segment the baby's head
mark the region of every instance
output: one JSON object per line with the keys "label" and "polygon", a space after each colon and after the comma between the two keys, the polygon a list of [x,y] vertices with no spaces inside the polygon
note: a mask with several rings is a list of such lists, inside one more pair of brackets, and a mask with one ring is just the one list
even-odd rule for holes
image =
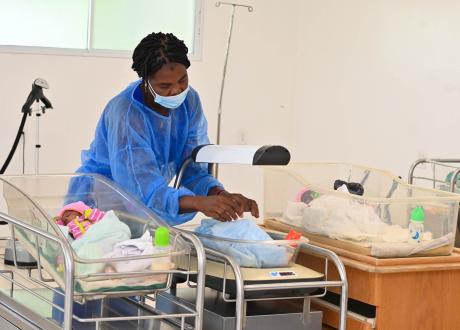
{"label": "baby's head", "polygon": [[67,210],[69,211],[64,211],[60,219],[65,226],[71,221],[81,216],[83,214],[79,212],[72,210]]}
{"label": "baby's head", "polygon": [[78,202],[77,202],[65,205],[59,212],[57,219],[56,217],[57,222],[61,222],[61,224],[65,226],[71,221],[78,217],[82,216],[85,211],[85,210],[89,208],[86,204],[80,201]]}

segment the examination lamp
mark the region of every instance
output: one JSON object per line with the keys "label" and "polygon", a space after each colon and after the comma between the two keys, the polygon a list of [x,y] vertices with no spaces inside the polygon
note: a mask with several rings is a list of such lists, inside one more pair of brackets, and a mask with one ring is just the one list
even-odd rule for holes
{"label": "examination lamp", "polygon": [[192,153],[193,160],[198,163],[231,164],[264,165],[287,165],[290,160],[290,153],[285,147],[276,145],[267,145],[263,146],[251,145],[203,145],[195,148]]}
{"label": "examination lamp", "polygon": [[181,182],[184,173],[186,169],[191,162],[200,163],[209,163],[209,172],[212,173],[212,168],[214,164],[237,164],[260,165],[287,165],[290,160],[290,153],[285,147],[277,145],[266,145],[262,146],[252,145],[214,145],[211,144],[198,146],[193,150],[191,156],[184,161],[176,177],[174,187],[178,188]]}

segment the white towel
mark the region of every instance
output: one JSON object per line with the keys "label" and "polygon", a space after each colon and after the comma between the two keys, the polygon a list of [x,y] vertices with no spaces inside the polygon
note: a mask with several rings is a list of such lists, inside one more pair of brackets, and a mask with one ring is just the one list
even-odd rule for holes
{"label": "white towel", "polygon": [[451,244],[453,237],[452,232],[439,238],[428,241],[423,241],[419,244],[409,243],[373,243],[371,246],[371,255],[377,257],[405,257],[440,247],[442,246]]}
{"label": "white towel", "polygon": [[[104,257],[109,258],[113,258],[131,256],[149,255],[154,253],[154,248],[152,242],[152,238],[149,231],[146,231],[140,238],[136,239],[132,239],[117,243],[114,247],[113,251],[105,255]],[[117,272],[130,272],[141,271],[149,268],[152,262],[152,258],[147,258],[145,259],[141,259],[119,262],[113,262],[112,264]]]}

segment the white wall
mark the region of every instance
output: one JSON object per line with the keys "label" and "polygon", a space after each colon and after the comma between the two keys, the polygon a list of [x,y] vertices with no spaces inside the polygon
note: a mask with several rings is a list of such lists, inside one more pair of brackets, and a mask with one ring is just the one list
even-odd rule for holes
{"label": "white wall", "polygon": [[308,160],[346,161],[384,168],[406,177],[411,162],[420,156],[443,157],[460,157],[457,126],[460,118],[460,2],[453,0],[391,0],[353,0],[345,1],[323,0],[300,1],[299,45],[296,63],[297,70],[292,121],[291,139],[295,160]]}
{"label": "white wall", "polygon": [[[92,138],[97,121],[107,101],[137,77],[130,68],[132,60],[124,58],[109,58],[74,56],[15,54],[0,53],[0,109],[3,126],[0,132],[0,160],[2,164],[9,150],[20,121],[20,109],[28,94],[33,80],[37,77],[43,77],[50,83],[50,89],[45,91],[46,96],[51,100],[55,109],[48,112],[41,120],[41,130],[40,173],[73,172],[79,165],[81,149],[87,148]],[[238,8],[235,20],[224,99],[221,144],[245,143],[250,144],[287,144],[294,77],[295,52],[291,49],[296,43],[297,22],[295,17],[297,1],[286,7],[281,0],[249,0],[244,3],[255,6],[252,14],[243,8]],[[200,92],[205,112],[209,122],[209,132],[211,139],[215,141],[219,92],[231,9],[224,6],[216,9],[214,0],[204,0],[203,38],[202,59],[193,62],[189,72],[191,84]],[[260,170],[247,167],[221,167],[220,178],[230,190],[244,192],[260,201],[262,197],[262,184]],[[26,129],[26,173],[34,173],[35,119],[30,117]],[[20,173],[22,169],[21,147],[19,147],[14,160],[6,173]]]}
{"label": "white wall", "polygon": [[[412,161],[419,156],[457,157],[457,124],[460,119],[460,2],[453,0],[372,0],[290,0],[250,0],[243,2],[254,6],[254,13],[239,8],[236,16],[224,100],[222,144],[283,144],[290,148],[295,161],[346,161],[385,168],[405,177]],[[17,54],[0,54],[0,108],[3,125],[0,131],[0,163],[6,156],[20,120],[20,109],[28,93],[33,79],[40,76],[47,79],[52,88],[46,93],[56,109],[49,112],[42,120],[41,172],[71,172],[78,166],[80,150],[89,146],[98,118],[106,102],[136,76],[130,68],[131,59]],[[215,8],[213,0],[204,0],[203,41],[202,59],[193,62],[190,71],[191,83],[200,93],[208,120],[211,139],[215,140],[218,98],[231,8],[225,7]],[[228,166],[221,168],[221,179],[230,190],[244,192],[262,202],[262,183],[260,169]],[[34,120],[30,120],[27,129],[27,172],[33,172]],[[8,173],[20,173],[21,167],[20,148]]]}

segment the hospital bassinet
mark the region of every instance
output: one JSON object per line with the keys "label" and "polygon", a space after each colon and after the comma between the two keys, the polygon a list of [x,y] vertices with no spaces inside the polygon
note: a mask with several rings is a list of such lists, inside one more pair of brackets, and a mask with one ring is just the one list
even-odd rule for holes
{"label": "hospital bassinet", "polygon": [[[95,242],[83,257],[72,248],[72,244],[55,222],[53,218],[64,204],[81,200],[90,206],[110,213],[131,232],[131,239],[138,238],[148,231],[153,235],[156,228],[160,226],[167,226],[149,210],[105,178],[94,174],[73,175],[38,175],[0,176],[0,204],[1,208],[0,219],[9,223],[13,242],[17,241],[37,260],[39,277],[37,282],[57,294],[65,295],[69,302],[74,301],[82,302],[109,297],[145,296],[167,290],[171,283],[172,275],[179,272],[189,277],[191,273],[200,279],[201,267],[190,272],[186,269],[178,270],[173,266],[178,257],[190,258],[192,253],[203,258],[203,249],[198,240],[194,237],[170,227],[170,239],[172,248],[166,253],[155,252],[147,255],[131,256],[124,256],[109,258],[96,251],[103,242]],[[139,261],[155,264],[166,258],[172,262],[170,267],[158,269],[148,267],[143,270],[116,272],[117,264]],[[189,310],[184,316],[197,316],[197,312]],[[68,313],[69,303],[65,307],[60,309]],[[197,300],[201,299],[201,293],[197,293]],[[14,264],[18,264],[14,253]],[[47,282],[56,283],[47,286]],[[105,319],[99,317],[98,322]],[[199,280],[197,285],[202,286]],[[101,222],[106,221],[104,217]]]}
{"label": "hospital bassinet", "polygon": [[226,261],[213,254],[220,254],[232,259],[234,265],[238,267],[245,285],[266,285],[276,287],[280,283],[288,284],[292,286],[285,289],[269,290],[265,288],[245,293],[245,298],[275,298],[301,296],[314,292],[318,287],[296,287],[296,283],[314,282],[324,280],[324,274],[312,270],[296,264],[298,253],[303,244],[308,244],[308,240],[303,237],[298,240],[285,239],[280,233],[268,232],[272,240],[263,240],[263,241],[223,238],[189,231],[198,237],[208,251],[206,269],[206,286],[227,294],[233,299],[236,295],[236,276],[229,264],[225,265]]}
{"label": "hospital bassinet", "polygon": [[[326,249],[309,244],[305,236],[297,240],[285,239],[286,234],[276,231],[266,230],[272,240],[266,240],[262,241],[225,238],[197,233],[194,229],[195,225],[180,226],[184,231],[195,234],[202,242],[205,247],[206,257],[206,271],[205,284],[206,288],[204,313],[205,317],[204,326],[208,329],[216,329],[227,328],[220,325],[221,319],[227,318],[235,321],[235,328],[229,326],[228,329],[243,329],[246,321],[249,329],[255,328],[259,323],[266,324],[265,329],[279,329],[279,322],[273,320],[271,324],[269,320],[275,315],[283,319],[284,327],[296,329],[317,329],[313,321],[316,312],[310,310],[311,299],[324,296],[328,287],[336,287],[341,291],[339,329],[345,329],[346,325],[347,299],[347,281],[344,266],[335,253]],[[273,300],[283,305],[282,299],[286,299],[287,305],[294,306],[291,300],[300,299],[304,302],[296,306],[301,307],[300,311],[287,313],[280,308],[267,314],[266,304]],[[297,258],[301,250],[303,254],[316,256],[323,260],[321,272],[316,271],[300,264]],[[328,276],[328,270],[331,264],[338,272],[338,280],[331,280]],[[191,270],[196,266],[196,261],[192,257]],[[254,315],[254,306],[258,306],[258,314]],[[178,290],[176,294],[182,298],[183,292]],[[234,309],[234,313],[227,314],[229,309]],[[257,260],[248,261],[253,255]],[[189,263],[182,258],[182,264]],[[190,276],[192,282],[195,276]]]}
{"label": "hospital bassinet", "polygon": [[[390,172],[356,165],[337,163],[298,163],[282,168],[269,167],[265,169],[264,216],[266,224],[273,228],[292,227],[300,230],[315,242],[323,243],[376,257],[395,257],[445,255],[450,254],[453,248],[460,196],[446,192],[408,185]],[[410,239],[409,226],[411,214],[416,208],[424,210],[424,230],[422,242],[418,243]],[[333,190],[336,180],[362,188],[363,196],[344,191]]]}
{"label": "hospital bassinet", "polygon": [[[318,313],[310,310],[311,299],[325,295],[327,287],[341,288],[339,329],[346,329],[347,295],[347,281],[344,266],[336,254],[326,249],[309,244],[305,237],[298,240],[286,239],[285,234],[271,231],[266,235],[246,235],[240,231],[218,235],[221,231],[195,230],[196,225],[185,225],[180,228],[190,234],[197,235],[205,247],[206,257],[206,271],[205,282],[206,288],[204,311],[205,318],[204,327],[208,329],[243,329],[245,324],[249,328],[279,329],[281,325],[290,329],[321,328],[321,319],[317,325]],[[291,158],[287,149],[281,146],[229,146],[207,145],[197,147],[182,166],[176,178],[175,187],[179,187],[186,167],[193,162],[207,164],[211,174],[213,164],[286,165]],[[275,300],[279,305],[284,298],[290,305],[290,300],[302,299],[301,310],[296,312],[283,310],[278,308],[269,310],[262,308],[250,308]],[[297,258],[299,250],[307,254],[313,254],[323,259],[324,263],[320,273],[297,263]],[[328,275],[328,264],[334,265],[338,271],[338,280],[329,280]],[[173,296],[181,298],[187,304],[186,293],[178,289],[172,291]],[[246,222],[249,230],[255,229],[252,220],[239,220],[233,223],[237,225]],[[264,240],[246,240],[242,237],[257,237]],[[190,265],[190,260],[182,259],[179,264]],[[192,257],[191,270],[196,266],[196,261]],[[190,287],[190,280],[195,278],[191,276],[186,280]]]}
{"label": "hospital bassinet", "polygon": [[[418,159],[412,163],[409,171],[408,178],[409,184],[412,184],[431,187],[434,189],[439,189],[445,191],[449,191],[460,195],[460,159],[456,158],[421,158],[423,159]],[[460,231],[459,229],[460,223],[457,219],[457,226],[455,242],[455,247],[460,247]]]}

